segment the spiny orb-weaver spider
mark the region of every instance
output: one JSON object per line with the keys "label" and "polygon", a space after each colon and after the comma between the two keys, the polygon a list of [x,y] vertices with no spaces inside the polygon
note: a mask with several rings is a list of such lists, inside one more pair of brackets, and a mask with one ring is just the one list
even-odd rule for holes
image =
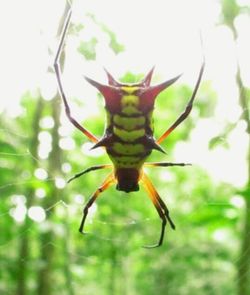
{"label": "spiny orb-weaver spider", "polygon": [[139,190],[139,182],[143,185],[149,197],[153,203],[162,221],[161,231],[159,240],[157,244],[143,247],[152,248],[160,246],[163,242],[166,223],[168,222],[173,230],[176,227],[170,217],[168,208],[160,197],[154,186],[144,171],[142,167],[159,167],[180,166],[191,165],[184,163],[154,162],[149,163],[145,163],[146,158],[150,155],[153,149],[165,153],[159,144],[168,137],[173,130],[188,116],[192,109],[193,103],[202,78],[205,64],[203,60],[195,87],[184,111],[170,127],[156,141],[153,135],[153,121],[152,117],[155,100],[158,94],[176,81],[180,75],[158,85],[151,86],[150,84],[154,68],[152,68],[142,81],[138,83],[128,84],[120,83],[113,78],[110,73],[105,70],[108,78],[108,85],[104,85],[86,77],[87,81],[99,90],[103,96],[105,101],[105,108],[107,116],[107,126],[103,136],[100,140],[81,125],[72,117],[61,79],[60,58],[65,37],[70,22],[71,14],[71,6],[66,17],[54,63],[54,67],[60,92],[64,105],[66,114],[71,123],[83,133],[90,140],[95,144],[92,148],[104,147],[113,164],[99,165],[91,167],[77,174],[68,181],[69,182],[91,171],[106,168],[113,168],[112,172],[108,175],[101,185],[93,194],[83,209],[83,215],[79,230],[83,234],[84,225],[88,212],[88,210],[102,192],[108,189],[112,184],[116,183],[116,189],[127,193]]}

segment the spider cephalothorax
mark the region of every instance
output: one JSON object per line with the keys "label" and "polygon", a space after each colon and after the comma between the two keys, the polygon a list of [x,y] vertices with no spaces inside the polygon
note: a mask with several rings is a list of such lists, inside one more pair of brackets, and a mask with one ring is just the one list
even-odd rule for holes
{"label": "spider cephalothorax", "polygon": [[153,122],[152,117],[155,100],[158,94],[177,80],[179,76],[158,85],[152,86],[150,84],[153,72],[153,68],[140,83],[130,84],[124,84],[117,81],[106,71],[108,79],[108,85],[101,84],[89,78],[86,78],[88,82],[97,88],[104,97],[107,116],[107,126],[103,136],[100,140],[75,120],[71,114],[70,109],[63,87],[59,62],[63,46],[65,36],[70,22],[71,12],[70,7],[68,13],[55,59],[54,66],[61,96],[65,107],[66,114],[71,123],[77,128],[95,144],[92,148],[104,147],[113,164],[97,165],[89,168],[77,174],[69,180],[69,182],[91,171],[107,168],[113,168],[112,172],[107,176],[101,185],[93,194],[85,206],[83,212],[83,217],[80,226],[79,231],[83,233],[84,224],[88,213],[88,210],[102,192],[116,182],[116,189],[126,192],[139,191],[139,183],[142,184],[155,207],[162,221],[161,233],[158,243],[152,246],[145,246],[148,248],[160,246],[163,241],[166,223],[168,222],[173,230],[175,227],[169,215],[169,211],[153,185],[143,170],[143,166],[158,167],[181,166],[190,165],[183,163],[175,163],[163,162],[145,163],[145,161],[153,149],[164,152],[159,144],[168,137],[171,132],[182,122],[186,119],[192,109],[193,104],[204,70],[204,61],[203,61],[195,87],[184,111],[170,127],[156,141],[153,135]]}
{"label": "spider cephalothorax", "polygon": [[180,75],[172,79],[158,85],[150,86],[151,79],[153,72],[153,68],[140,83],[133,83],[127,84],[118,82],[112,77],[110,73],[106,71],[108,78],[109,85],[104,85],[97,82],[91,79],[86,77],[86,80],[95,87],[101,92],[105,100],[105,105],[107,110],[112,114],[119,113],[123,113],[129,115],[134,116],[139,113],[145,114],[153,110],[154,104],[155,99],[159,93],[175,82],[180,76]]}

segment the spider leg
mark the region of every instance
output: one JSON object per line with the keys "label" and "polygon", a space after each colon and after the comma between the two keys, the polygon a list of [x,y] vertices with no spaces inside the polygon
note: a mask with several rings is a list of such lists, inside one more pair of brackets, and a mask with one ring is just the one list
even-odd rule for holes
{"label": "spider leg", "polygon": [[157,141],[158,144],[168,137],[168,136],[179,124],[185,120],[191,111],[193,106],[193,102],[194,100],[200,84],[204,70],[205,64],[205,62],[204,59],[200,69],[199,74],[194,90],[190,99],[187,105],[185,110],[177,119],[163,134]]}
{"label": "spider leg", "polygon": [[169,215],[169,211],[166,205],[162,199],[160,197],[154,186],[150,180],[144,172],[144,177],[146,180],[148,186],[152,192],[155,196],[155,197],[160,204],[164,212],[167,219],[170,224],[172,229],[175,229],[175,226]]}
{"label": "spider leg", "polygon": [[76,174],[67,181],[67,183],[69,183],[75,179],[87,173],[92,171],[97,170],[108,168],[110,168],[113,166],[110,164],[104,164],[106,165],[101,165],[93,166],[84,170],[85,171],[80,172]]}
{"label": "spider leg", "polygon": [[144,166],[149,167],[162,167],[177,166],[190,166],[193,164],[187,163],[178,163],[162,162],[148,162],[150,163],[145,163]]}
{"label": "spider leg", "polygon": [[88,211],[89,209],[96,200],[98,196],[115,182],[115,179],[113,173],[112,173],[108,175],[102,184],[94,193],[89,200],[85,206],[83,210],[83,215],[81,223],[79,228],[79,232],[83,234],[85,234],[85,232],[83,232],[83,230],[86,218],[88,214]]}
{"label": "spider leg", "polygon": [[59,88],[59,91],[64,104],[66,114],[71,123],[90,139],[92,142],[97,143],[98,139],[90,132],[79,124],[71,115],[70,108],[68,104],[66,96],[64,90],[61,78],[61,74],[60,59],[64,42],[65,37],[68,29],[72,12],[71,7],[70,5],[69,8],[67,16],[66,16],[64,25],[60,39],[59,46],[57,50],[57,51],[54,62],[54,68]]}
{"label": "spider leg", "polygon": [[165,230],[165,228],[167,221],[169,222],[172,229],[175,229],[175,226],[169,215],[169,211],[167,207],[163,201],[154,187],[152,183],[145,173],[144,173],[142,177],[142,185],[143,183],[145,189],[154,205],[159,215],[162,220],[162,225],[160,237],[158,243],[154,245],[144,246],[144,248],[153,248],[161,246],[163,242]]}

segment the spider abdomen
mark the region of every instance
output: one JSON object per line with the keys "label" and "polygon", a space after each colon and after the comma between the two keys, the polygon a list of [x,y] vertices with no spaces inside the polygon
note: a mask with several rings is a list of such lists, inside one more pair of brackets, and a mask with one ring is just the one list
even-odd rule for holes
{"label": "spider abdomen", "polygon": [[105,133],[109,133],[113,136],[107,148],[107,152],[109,156],[114,164],[116,169],[121,168],[130,168],[140,169],[148,155],[152,152],[152,147],[145,144],[148,136],[153,134],[153,130],[151,129],[152,123],[152,118],[151,114],[145,114],[140,108],[140,97],[133,94],[137,89],[137,87],[130,86],[122,87],[122,90],[126,93],[121,97],[120,104],[120,108],[118,113],[109,112],[109,124]]}

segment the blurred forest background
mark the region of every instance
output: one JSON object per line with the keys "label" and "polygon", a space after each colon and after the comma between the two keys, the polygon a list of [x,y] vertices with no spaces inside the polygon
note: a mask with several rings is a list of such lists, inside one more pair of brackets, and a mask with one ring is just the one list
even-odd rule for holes
{"label": "blurred forest background", "polygon": [[[183,71],[182,78],[158,97],[155,112],[155,137],[159,136],[182,112],[192,92],[204,54],[206,59],[206,69],[191,115],[162,145],[167,151],[167,156],[154,152],[148,161],[192,162],[192,167],[156,168],[147,172],[170,210],[177,229],[173,232],[167,226],[164,246],[152,250],[142,249],[142,245],[153,243],[159,238],[160,220],[154,208],[143,190],[128,195],[111,188],[102,195],[89,214],[86,225],[89,235],[83,236],[77,233],[84,204],[106,175],[107,171],[96,171],[67,184],[67,179],[88,167],[110,161],[101,149],[90,151],[91,145],[83,135],[72,127],[65,116],[57,89],[53,63],[67,6],[65,1],[12,1],[1,2],[1,33],[0,146],[0,293],[6,295],[52,294],[69,295],[88,294],[113,295],[157,294],[180,295],[250,295],[250,135],[249,99],[250,93],[250,11],[249,2],[241,0],[201,1],[74,1],[72,20],[61,60],[64,85],[74,116],[95,134],[101,137],[105,124],[102,97],[82,79],[84,74],[101,82],[105,81],[103,65],[118,79],[128,82],[138,81],[155,64],[153,83],[159,83]],[[203,35],[203,49],[200,43],[199,32]]]}

